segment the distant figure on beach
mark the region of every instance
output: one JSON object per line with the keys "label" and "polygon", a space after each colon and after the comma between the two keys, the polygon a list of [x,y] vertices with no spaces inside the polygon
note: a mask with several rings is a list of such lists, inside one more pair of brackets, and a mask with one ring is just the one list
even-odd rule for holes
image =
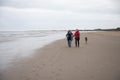
{"label": "distant figure on beach", "polygon": [[71,48],[72,41],[73,39],[73,32],[72,34],[71,30],[68,30],[67,34],[66,35],[68,43],[68,47]]}
{"label": "distant figure on beach", "polygon": [[89,38],[85,37],[85,43],[87,44],[88,39]]}
{"label": "distant figure on beach", "polygon": [[79,47],[80,41],[79,43],[80,39],[80,33],[78,29],[77,28],[75,34],[74,32],[75,42],[75,46],[78,47]]}

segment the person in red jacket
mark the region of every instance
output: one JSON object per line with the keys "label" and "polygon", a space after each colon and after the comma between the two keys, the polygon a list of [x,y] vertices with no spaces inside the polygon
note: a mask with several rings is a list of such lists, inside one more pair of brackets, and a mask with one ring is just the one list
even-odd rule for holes
{"label": "person in red jacket", "polygon": [[75,42],[75,46],[78,47],[79,47],[80,42],[79,44],[80,38],[80,33],[78,29],[77,28],[75,34],[74,32]]}

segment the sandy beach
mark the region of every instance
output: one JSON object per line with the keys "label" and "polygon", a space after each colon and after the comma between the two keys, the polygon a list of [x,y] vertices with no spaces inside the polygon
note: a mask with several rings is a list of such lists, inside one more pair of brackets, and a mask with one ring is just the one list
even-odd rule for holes
{"label": "sandy beach", "polygon": [[[9,68],[0,71],[0,80],[120,80],[120,36],[120,32],[92,32],[88,33],[83,33],[81,34],[80,47],[78,48],[75,47],[74,42],[73,40],[71,48],[68,48],[66,39],[58,40],[52,43],[47,45],[44,47],[37,50],[36,51],[31,57],[24,58],[16,61],[16,59]],[[88,38],[88,42],[87,44],[85,43],[84,38],[86,35]]]}

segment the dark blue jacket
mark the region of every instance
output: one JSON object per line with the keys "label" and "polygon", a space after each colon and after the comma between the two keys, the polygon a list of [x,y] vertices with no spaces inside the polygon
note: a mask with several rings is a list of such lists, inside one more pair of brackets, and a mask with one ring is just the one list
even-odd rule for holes
{"label": "dark blue jacket", "polygon": [[72,32],[69,32],[66,34],[67,40],[73,40],[73,33]]}

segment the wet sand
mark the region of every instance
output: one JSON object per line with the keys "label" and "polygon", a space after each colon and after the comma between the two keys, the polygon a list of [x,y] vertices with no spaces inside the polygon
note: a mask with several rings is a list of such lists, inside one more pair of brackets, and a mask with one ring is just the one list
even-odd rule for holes
{"label": "wet sand", "polygon": [[[68,48],[66,39],[58,40],[42,48],[37,50],[35,54],[34,53],[31,57],[25,58],[24,58],[21,60],[14,61],[10,67],[0,72],[0,80],[120,80],[120,32],[96,32],[92,33],[85,33],[81,34],[80,48],[76,48],[73,40],[72,48]],[[85,35],[86,36],[88,37],[88,43],[86,44],[84,40]]]}

